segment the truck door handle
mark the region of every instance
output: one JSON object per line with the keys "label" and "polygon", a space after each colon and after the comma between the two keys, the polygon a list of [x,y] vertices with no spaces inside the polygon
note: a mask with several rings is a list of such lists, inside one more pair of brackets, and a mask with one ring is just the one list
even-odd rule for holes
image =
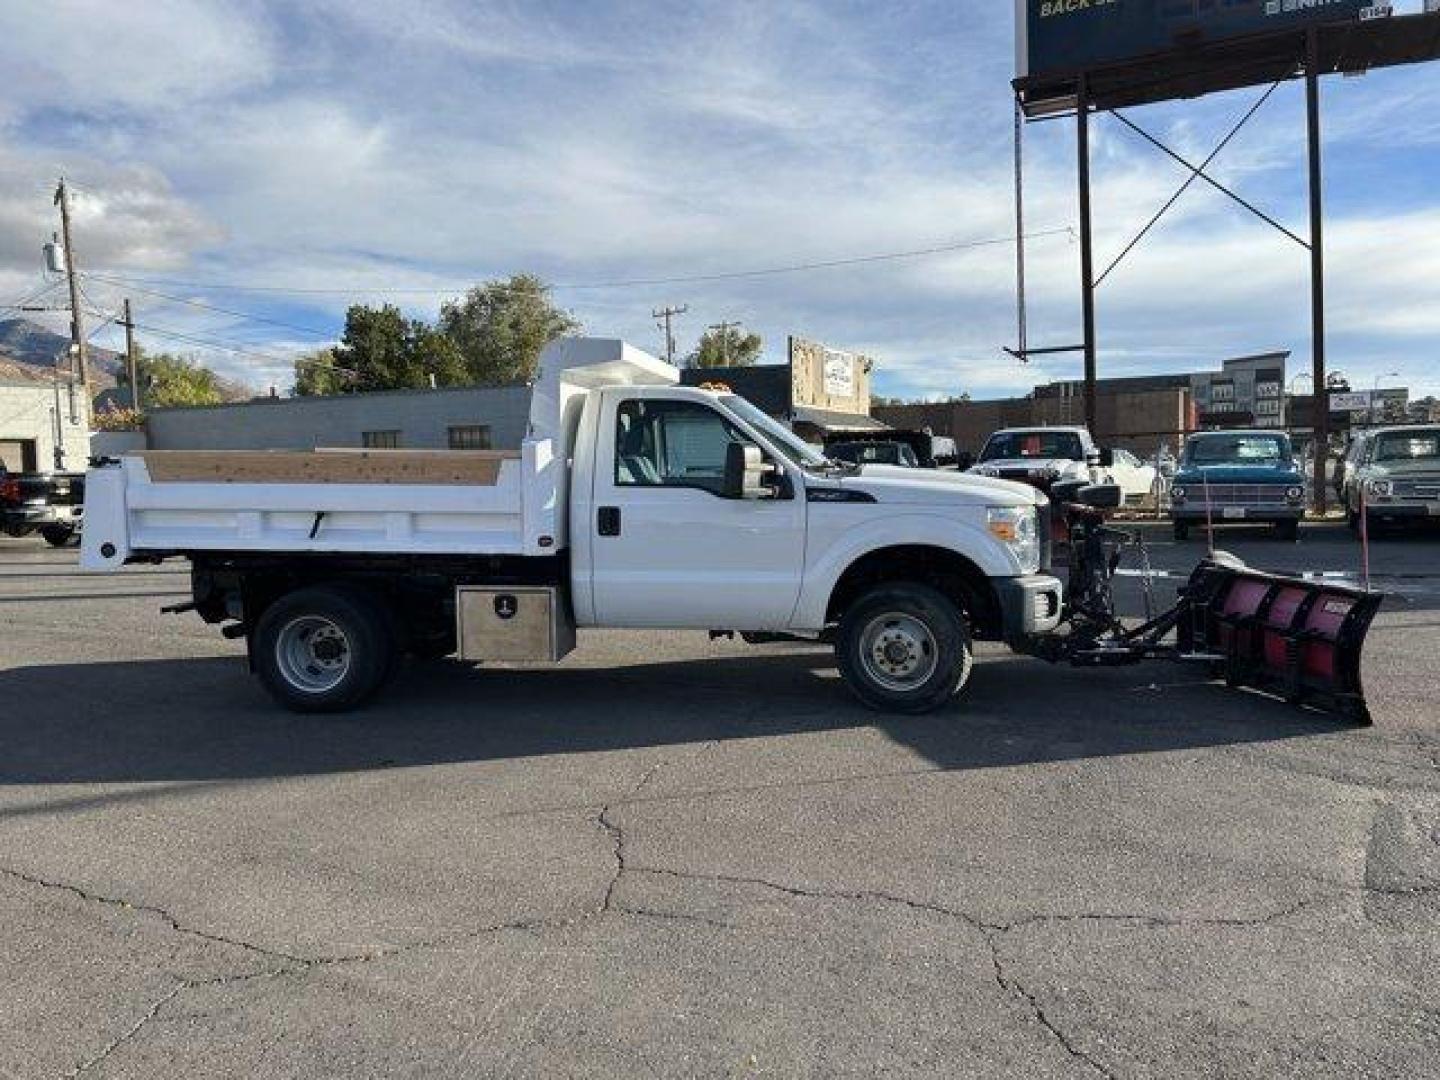
{"label": "truck door handle", "polygon": [[598,508],[597,521],[597,534],[602,537],[615,537],[621,535],[621,508],[613,506],[603,506]]}

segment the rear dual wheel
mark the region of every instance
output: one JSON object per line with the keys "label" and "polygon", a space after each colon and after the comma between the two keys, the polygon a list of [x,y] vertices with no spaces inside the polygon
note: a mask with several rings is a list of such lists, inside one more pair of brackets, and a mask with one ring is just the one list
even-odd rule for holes
{"label": "rear dual wheel", "polygon": [[963,614],[952,600],[929,586],[904,582],[879,584],[853,602],[841,619],[836,641],[837,666],[848,687],[865,705],[882,712],[917,714],[933,711],[948,703],[967,683],[973,663],[970,634]]}
{"label": "rear dual wheel", "polygon": [[256,624],[253,646],[255,666],[264,686],[279,703],[296,712],[334,712],[356,707],[373,694],[391,670],[396,646],[380,603],[362,591],[341,586],[305,587],[282,597],[269,606]]}
{"label": "rear dual wheel", "polygon": [[50,525],[41,528],[40,532],[44,540],[53,547],[63,547],[70,541],[75,534],[74,526],[62,525]]}

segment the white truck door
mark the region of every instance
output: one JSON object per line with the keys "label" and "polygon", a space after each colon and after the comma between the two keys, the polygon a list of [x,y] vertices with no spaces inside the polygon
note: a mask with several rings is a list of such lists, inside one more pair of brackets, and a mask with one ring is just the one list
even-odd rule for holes
{"label": "white truck door", "polygon": [[706,400],[666,397],[664,391],[638,389],[613,397],[599,424],[589,528],[595,622],[607,626],[765,630],[787,627],[797,600],[803,567],[806,504],[803,484],[791,482],[787,496],[761,499],[726,498],[722,492],[728,444],[757,441]]}

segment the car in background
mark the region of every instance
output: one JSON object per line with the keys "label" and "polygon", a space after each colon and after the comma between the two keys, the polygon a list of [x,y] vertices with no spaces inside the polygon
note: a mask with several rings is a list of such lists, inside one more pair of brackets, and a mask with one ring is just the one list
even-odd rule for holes
{"label": "car in background", "polygon": [[1440,521],[1440,426],[1427,425],[1379,428],[1368,431],[1345,488],[1345,504],[1350,525],[1357,529],[1363,511],[1368,528],[1378,531],[1388,526],[1425,521]]}
{"label": "car in background", "polygon": [[1110,465],[1105,469],[1107,481],[1120,485],[1125,504],[1141,504],[1156,492],[1158,471],[1155,465],[1146,463],[1129,451],[1122,448],[1116,448],[1112,451]]}
{"label": "car in background", "polygon": [[826,446],[825,453],[831,459],[859,465],[872,464],[884,464],[918,469],[922,466],[913,449],[905,443],[897,441],[864,440],[832,443]]}
{"label": "car in background", "polygon": [[1101,468],[1103,454],[1085,427],[1005,428],[992,434],[983,447],[977,462],[969,471],[976,474],[1028,483],[1046,492],[1058,481],[1076,479],[1098,482],[1104,478]]}
{"label": "car in background", "polygon": [[[935,435],[928,430],[898,429],[885,429],[865,432],[847,431],[830,433],[824,440],[824,452],[831,458],[858,463],[883,463],[922,468],[955,468],[957,461],[957,449],[952,437]],[[884,445],[883,451],[870,451],[865,448],[866,444]],[[895,449],[897,444],[906,447],[907,453]]]}
{"label": "car in background", "polygon": [[1176,541],[1186,541],[1192,526],[1250,523],[1269,523],[1281,539],[1293,541],[1298,537],[1298,524],[1304,513],[1306,493],[1304,475],[1295,459],[1288,435],[1272,430],[1236,430],[1197,433],[1187,437],[1171,490],[1171,517]]}
{"label": "car in background", "polygon": [[0,533],[14,537],[22,537],[38,532],[52,546],[63,546],[79,533],[83,518],[84,474],[74,473],[8,472],[0,465]]}

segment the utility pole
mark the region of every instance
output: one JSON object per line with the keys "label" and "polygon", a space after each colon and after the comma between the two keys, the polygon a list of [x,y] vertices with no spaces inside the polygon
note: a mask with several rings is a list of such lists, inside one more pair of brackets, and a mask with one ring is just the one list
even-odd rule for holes
{"label": "utility pole", "polygon": [[1323,515],[1327,506],[1328,482],[1329,402],[1326,377],[1326,336],[1324,280],[1323,201],[1319,83],[1319,51],[1317,31],[1312,27],[1307,32],[1306,85],[1311,271],[1312,372],[1315,389],[1312,426],[1315,449],[1312,494],[1317,510]]}
{"label": "utility pole", "polygon": [[131,309],[131,301],[126,297],[123,302],[123,324],[125,331],[127,373],[130,384],[131,408],[137,411],[141,410],[141,392],[138,369],[138,352],[134,335],[134,326]]}
{"label": "utility pole", "polygon": [[731,330],[740,328],[742,324],[737,321],[723,321],[716,324],[711,324],[707,329],[719,332],[721,346],[723,366],[729,366],[729,334]]}
{"label": "utility pole", "polygon": [[65,265],[68,282],[71,316],[71,339],[76,348],[76,358],[78,362],[80,382],[87,398],[89,398],[88,355],[83,323],[83,315],[72,238],[68,189],[64,180],[61,176],[54,197],[54,202],[60,208]]}
{"label": "utility pole", "polygon": [[666,306],[659,310],[652,312],[652,317],[662,321],[665,334],[667,362],[673,366],[675,362],[675,341],[672,329],[672,319],[677,316],[688,312],[688,305],[683,305],[678,307]]}

